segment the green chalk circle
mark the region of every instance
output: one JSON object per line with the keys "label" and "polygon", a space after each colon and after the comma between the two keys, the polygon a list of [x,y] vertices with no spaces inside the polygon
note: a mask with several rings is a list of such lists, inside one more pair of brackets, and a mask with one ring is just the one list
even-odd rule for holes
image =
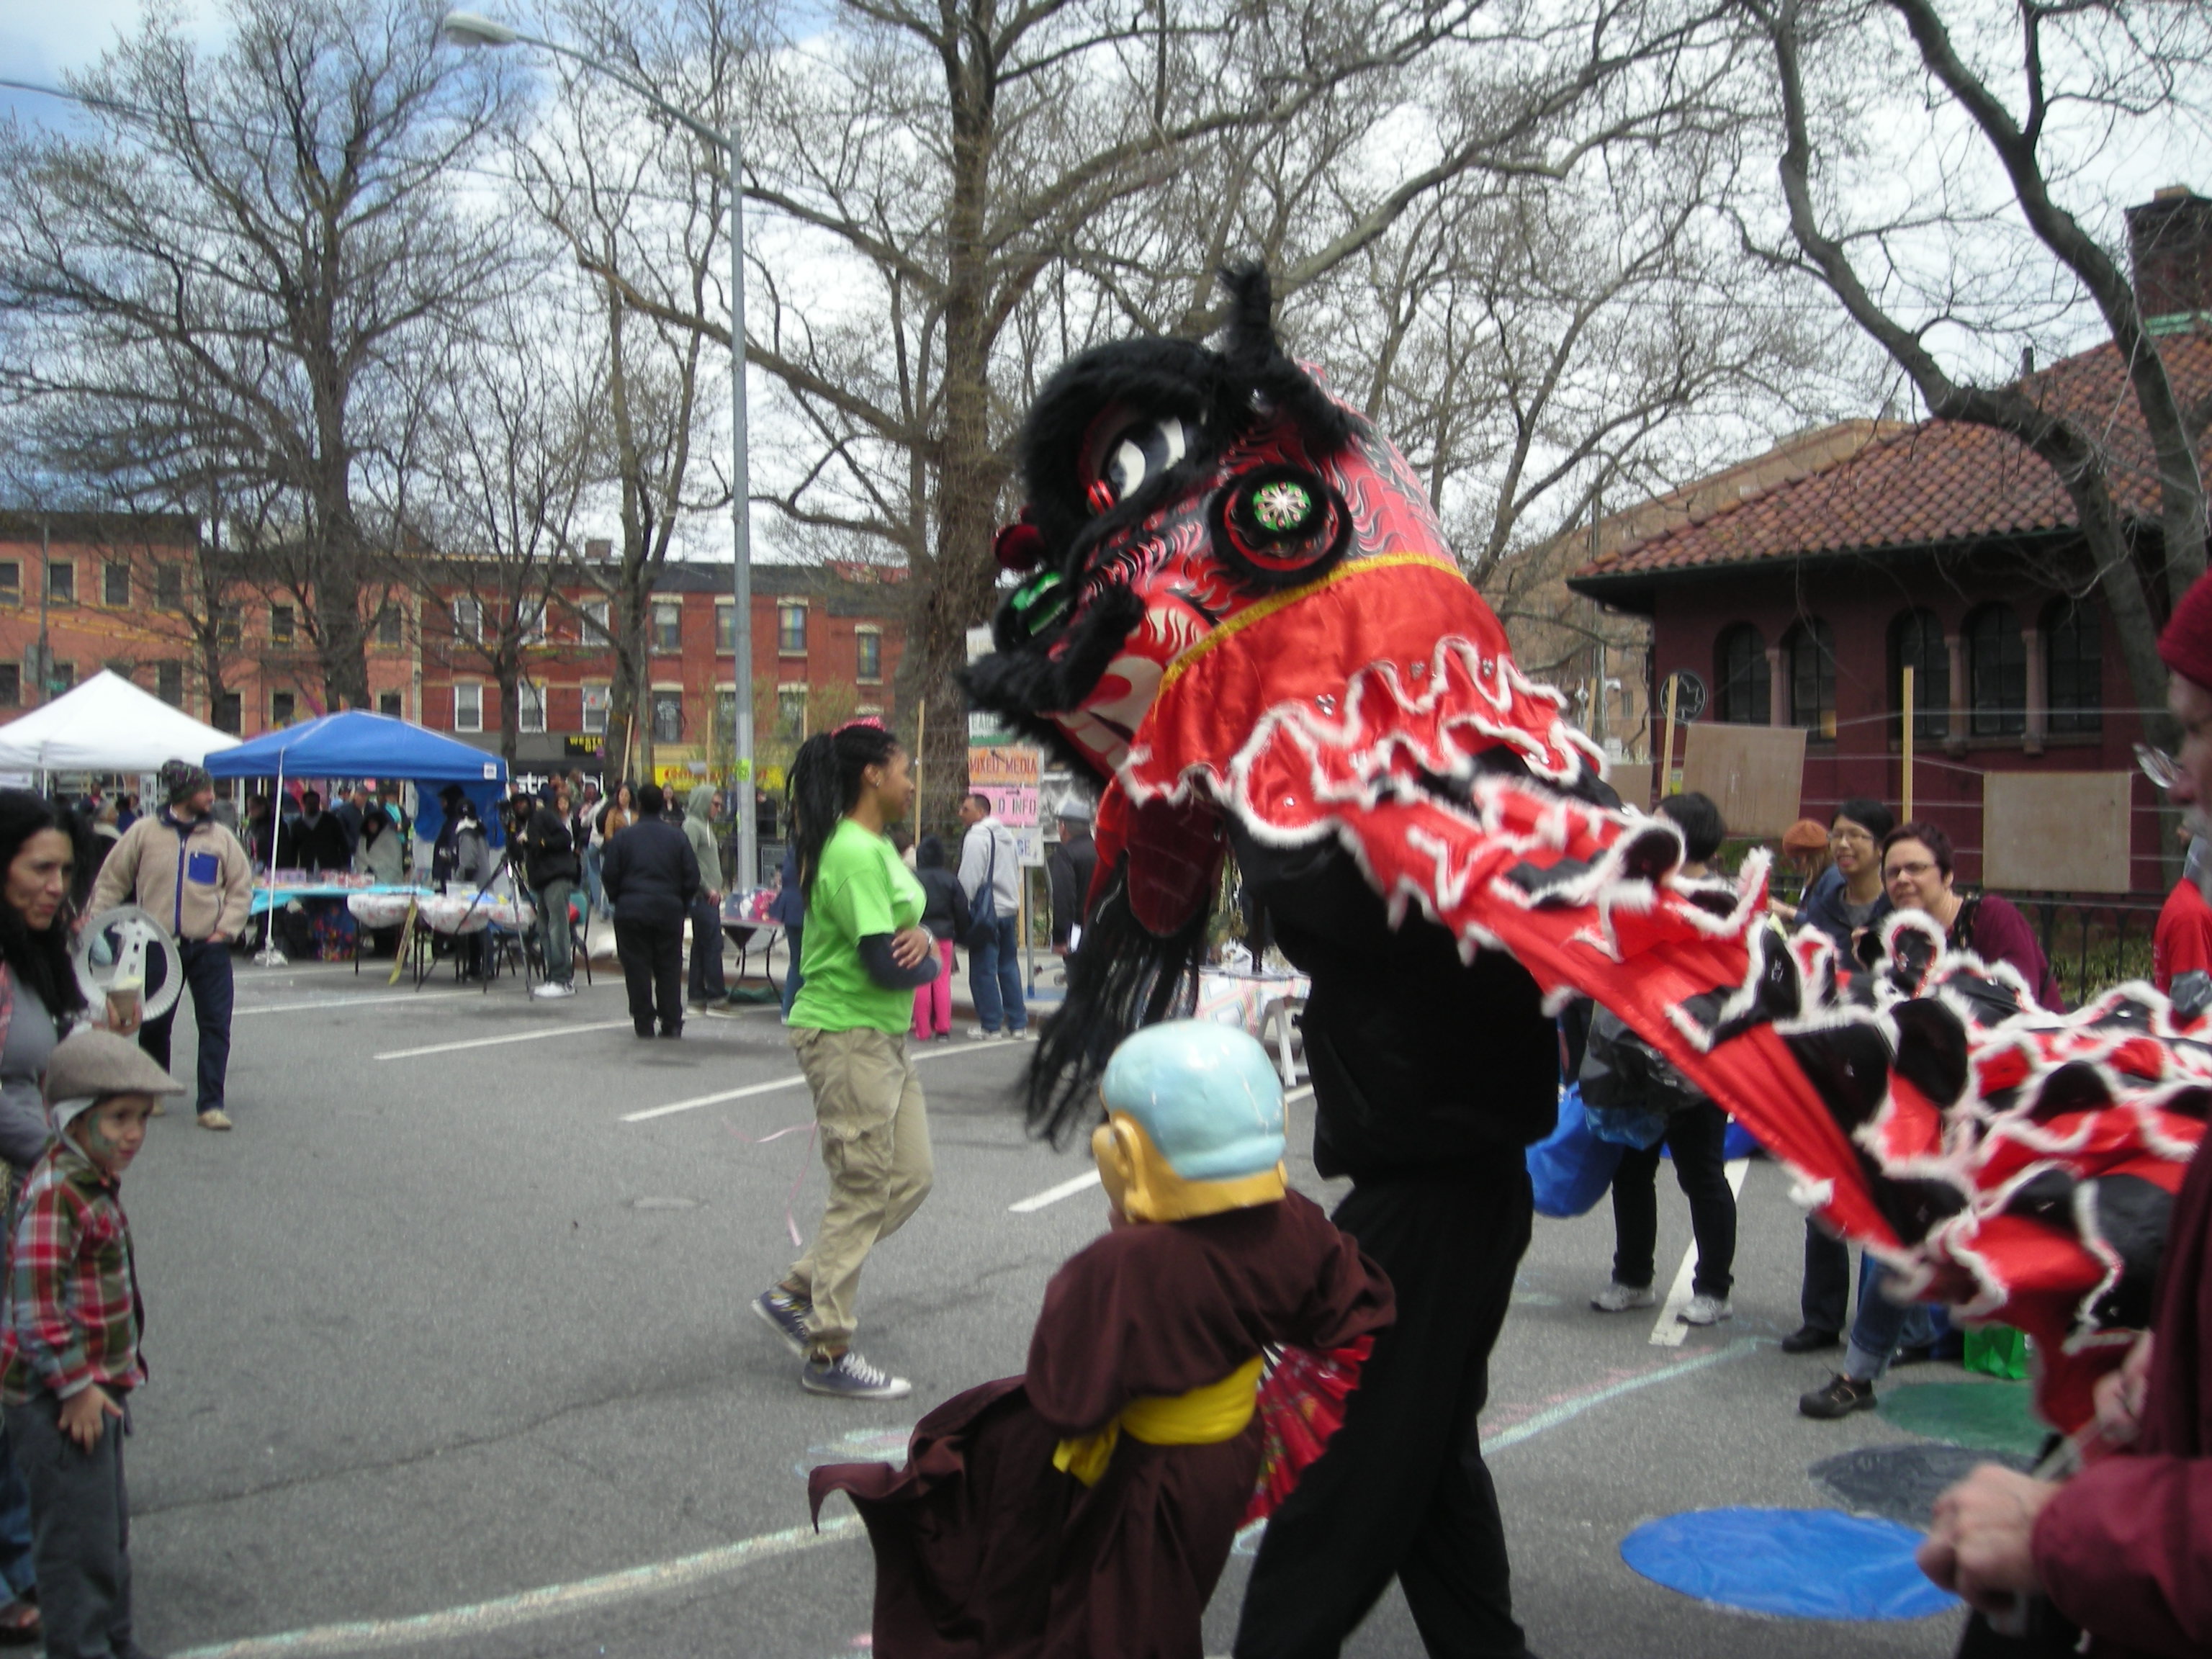
{"label": "green chalk circle", "polygon": [[2033,1415],[2030,1389],[2025,1382],[1913,1383],[1882,1389],[1877,1407],[1881,1418],[1905,1432],[1968,1448],[2033,1457],[2048,1437],[2049,1429]]}

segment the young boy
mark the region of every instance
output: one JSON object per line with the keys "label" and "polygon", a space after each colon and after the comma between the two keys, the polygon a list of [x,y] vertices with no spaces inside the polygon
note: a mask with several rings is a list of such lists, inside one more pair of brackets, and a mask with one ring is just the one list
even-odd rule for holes
{"label": "young boy", "polygon": [[1327,1352],[1388,1325],[1393,1301],[1388,1280],[1312,1203],[1285,1188],[1282,1086],[1265,1049],[1240,1030],[1188,1020],[1140,1030],[1117,1048],[1101,1084],[1108,1115],[1091,1143],[1109,1203],[1110,1230],[1066,1263],[1048,1285],[1023,1376],[977,1387],[936,1408],[916,1426],[904,1471],[880,1463],[817,1468],[809,1483],[816,1515],[830,1491],[848,1492],[866,1522],[877,1559],[874,1650],[904,1659],[970,1659],[1042,1652],[1060,1659],[1200,1659],[1200,1620],[1258,1480],[1263,1431],[1254,1411],[1265,1348],[1283,1344]]}
{"label": "young boy", "polygon": [[139,1150],[157,1097],[183,1091],[133,1041],[88,1027],[72,1033],[52,1052],[46,1092],[54,1139],[29,1176],[20,1202],[0,1346],[0,1400],[12,1449],[31,1492],[35,1564],[48,1659],[141,1659],[131,1630],[127,1502],[122,1452],[129,1393],[146,1377],[139,1351],[142,1318],[127,1219],[118,1200],[120,1176]]}

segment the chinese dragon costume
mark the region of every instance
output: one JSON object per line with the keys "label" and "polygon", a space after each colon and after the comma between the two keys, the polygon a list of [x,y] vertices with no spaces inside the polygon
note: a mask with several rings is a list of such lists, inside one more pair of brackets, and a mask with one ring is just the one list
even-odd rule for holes
{"label": "chinese dragon costume", "polygon": [[[1614,1011],[1794,1172],[1802,1201],[1901,1273],[1914,1294],[2027,1330],[2039,1352],[2039,1405],[2063,1430],[2088,1419],[2090,1386],[2145,1320],[2165,1219],[2212,1102],[2212,1018],[2130,984],[2064,1016],[2043,1012],[2013,971],[1954,952],[1916,915],[1893,920],[1882,969],[1854,975],[1824,939],[1786,936],[1768,917],[1763,853],[1731,881],[1686,879],[1676,829],[1620,805],[1561,695],[1520,671],[1500,623],[1465,579],[1406,459],[1278,346],[1264,272],[1229,272],[1233,309],[1219,349],[1156,337],[1104,346],[1071,361],[1041,392],[1020,453],[1028,503],[998,539],[999,561],[1020,578],[994,620],[995,651],[968,671],[969,696],[1087,774],[1101,792],[1085,939],[1029,1079],[1031,1126],[1063,1139],[1096,1117],[1095,1080],[1120,1037],[1174,1012],[1188,986],[1225,853],[1266,894],[1286,951],[1316,980],[1306,1036],[1316,1085],[1317,1161],[1360,1175],[1427,1085],[1456,1093],[1502,1163],[1551,1124],[1552,1078],[1533,1084],[1540,1008],[1583,993]],[[1401,1048],[1399,1097],[1376,1097],[1373,1047]],[[1434,1159],[1416,1137],[1394,1173]]]}

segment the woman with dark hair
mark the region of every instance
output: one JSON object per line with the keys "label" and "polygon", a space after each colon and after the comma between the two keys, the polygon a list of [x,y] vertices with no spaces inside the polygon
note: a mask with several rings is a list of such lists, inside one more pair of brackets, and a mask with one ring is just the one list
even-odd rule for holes
{"label": "woman with dark hair", "polygon": [[[42,1087],[49,1054],[67,1030],[86,1017],[86,1003],[70,959],[70,940],[77,906],[73,887],[81,862],[82,827],[72,814],[29,791],[0,790],[0,1160],[3,1160],[6,1206],[11,1209],[16,1187],[46,1150],[49,1138]],[[0,1607],[0,1643],[27,1643],[37,1638],[40,1619],[34,1601],[28,1495],[0,1432],[0,1576],[11,1598]]]}
{"label": "woman with dark hair", "polygon": [[830,1192],[816,1240],[779,1283],[754,1300],[755,1311],[805,1358],[799,1381],[806,1390],[847,1398],[895,1399],[910,1392],[909,1382],[879,1371],[852,1348],[857,1279],[872,1248],[908,1220],[931,1188],[933,1164],[923,1095],[904,1042],[915,1010],[913,991],[939,974],[939,943],[921,923],[926,895],[885,835],[886,825],[905,817],[915,792],[906,750],[879,725],[857,721],[805,742],[791,768],[789,793],[799,888],[805,898],[802,986],[792,1009],[788,1036],[812,1092]]}
{"label": "woman with dark hair", "polygon": [[1866,797],[1842,801],[1830,822],[1827,845],[1831,864],[1812,884],[1796,915],[1796,925],[1817,927],[1834,940],[1844,972],[1853,969],[1855,941],[1863,931],[1876,927],[1893,908],[1885,890],[1880,848],[1894,828],[1895,819],[1887,805]]}
{"label": "woman with dark hair", "polygon": [[1948,836],[1935,823],[1916,819],[1899,826],[1884,839],[1882,848],[1883,881],[1894,909],[1925,911],[1943,927],[1950,949],[1971,951],[1988,963],[2005,963],[2020,972],[2038,1003],[2054,1012],[2064,1010],[2058,982],[2028,922],[2018,909],[1996,893],[1960,896],[1954,889],[1954,852]]}

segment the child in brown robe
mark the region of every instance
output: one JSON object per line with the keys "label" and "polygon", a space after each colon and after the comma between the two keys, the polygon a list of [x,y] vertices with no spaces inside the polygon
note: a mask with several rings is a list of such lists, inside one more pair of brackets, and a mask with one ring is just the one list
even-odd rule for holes
{"label": "child in brown robe", "polygon": [[916,1425],[904,1470],[874,1463],[817,1467],[809,1482],[815,1515],[830,1492],[850,1494],[867,1525],[878,1563],[873,1651],[890,1659],[1200,1659],[1201,1618],[1255,1486],[1263,1439],[1253,1404],[1267,1346],[1336,1349],[1390,1322],[1393,1298],[1385,1276],[1285,1180],[1282,1087],[1265,1050],[1243,1032],[1206,1022],[1176,1022],[1138,1032],[1116,1051],[1101,1085],[1109,1118],[1092,1139],[1111,1209],[1109,1231],[1066,1262],[1048,1285],[1024,1375],[985,1384],[945,1402]]}

